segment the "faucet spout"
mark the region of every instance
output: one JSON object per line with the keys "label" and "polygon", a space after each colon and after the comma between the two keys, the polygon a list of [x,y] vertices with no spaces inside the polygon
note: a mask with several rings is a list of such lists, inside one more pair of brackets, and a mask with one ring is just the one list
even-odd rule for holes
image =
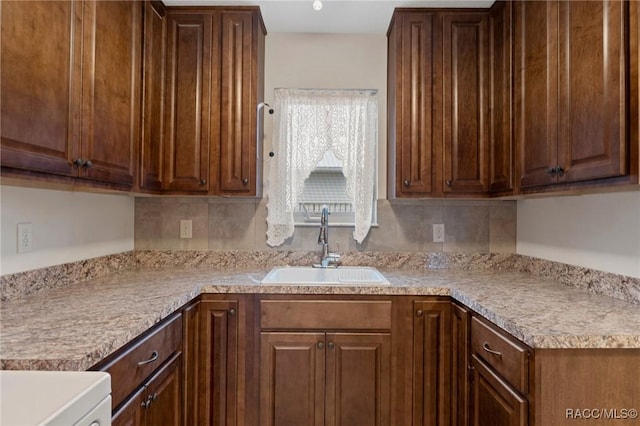
{"label": "faucet spout", "polygon": [[318,239],[318,244],[322,246],[322,254],[321,263],[318,265],[313,265],[316,267],[326,268],[330,266],[337,266],[340,256],[334,253],[330,253],[329,248],[328,234],[329,222],[328,218],[329,212],[328,206],[324,205],[321,212],[320,223],[320,229]]}

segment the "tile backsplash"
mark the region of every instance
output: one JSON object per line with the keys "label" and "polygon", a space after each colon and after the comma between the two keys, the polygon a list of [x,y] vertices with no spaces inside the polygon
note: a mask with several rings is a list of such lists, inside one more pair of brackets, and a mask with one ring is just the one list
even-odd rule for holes
{"label": "tile backsplash", "polygon": [[[390,202],[386,200],[378,200],[378,226],[371,229],[363,244],[357,244],[352,237],[352,227],[330,227],[330,248],[335,252],[358,251],[373,251],[495,253],[516,253],[516,202],[499,200],[408,200]],[[318,227],[296,227],[295,235],[274,249],[266,244],[266,200],[234,198],[186,197],[137,197],[135,203],[135,250],[142,250],[308,250],[317,250]],[[179,223],[181,219],[192,219],[193,239],[179,239]],[[445,224],[445,243],[432,243],[432,224]]]}

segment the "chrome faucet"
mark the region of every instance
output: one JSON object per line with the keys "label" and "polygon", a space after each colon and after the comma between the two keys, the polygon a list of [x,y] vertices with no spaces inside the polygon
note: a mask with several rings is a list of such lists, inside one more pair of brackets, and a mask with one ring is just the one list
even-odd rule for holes
{"label": "chrome faucet", "polygon": [[312,266],[322,268],[333,267],[337,267],[340,259],[340,255],[330,252],[329,249],[328,237],[329,223],[328,214],[329,216],[329,210],[327,206],[323,204],[320,221],[320,228],[318,240],[318,244],[322,246],[322,254],[321,263]]}

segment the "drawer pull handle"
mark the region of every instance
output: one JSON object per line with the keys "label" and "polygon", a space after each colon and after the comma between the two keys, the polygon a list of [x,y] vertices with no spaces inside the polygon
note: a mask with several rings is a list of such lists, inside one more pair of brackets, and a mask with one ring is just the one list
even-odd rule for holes
{"label": "drawer pull handle", "polygon": [[502,356],[502,353],[498,351],[492,350],[489,346],[488,342],[485,341],[482,346],[483,349],[487,352],[493,355],[500,357]]}
{"label": "drawer pull handle", "polygon": [[159,354],[157,350],[154,350],[152,353],[151,358],[148,359],[143,361],[138,362],[138,366],[143,366],[147,364],[149,364],[155,361],[159,358]]}

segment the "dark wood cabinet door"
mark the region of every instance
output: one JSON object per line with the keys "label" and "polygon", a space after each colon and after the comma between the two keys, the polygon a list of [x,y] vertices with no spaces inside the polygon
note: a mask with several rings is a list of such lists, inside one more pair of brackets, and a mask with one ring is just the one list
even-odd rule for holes
{"label": "dark wood cabinet door", "polygon": [[528,403],[522,396],[517,393],[502,379],[493,372],[476,356],[472,354],[473,379],[472,402],[471,409],[473,426],[528,426]]}
{"label": "dark wood cabinet door", "polygon": [[451,309],[452,360],[451,367],[452,384],[451,391],[451,424],[454,426],[469,426],[469,398],[470,392],[468,368],[470,364],[470,314],[468,310],[457,304],[452,304]]}
{"label": "dark wood cabinet door", "polygon": [[172,359],[165,364],[149,381],[147,385],[147,400],[148,405],[145,411],[145,426],[181,426],[183,421],[182,375],[183,369],[182,357],[181,353],[177,353]]}
{"label": "dark wood cabinet door", "polygon": [[239,302],[234,300],[221,300],[219,301],[204,301],[200,303],[200,322],[201,334],[198,369],[196,373],[200,380],[197,396],[198,400],[198,425],[229,426],[237,424],[238,396],[239,353],[238,348],[239,340],[238,317]]}
{"label": "dark wood cabinet door", "polygon": [[200,357],[200,339],[201,327],[200,302],[196,302],[183,309],[183,346],[184,368],[184,384],[183,388],[184,410],[184,425],[195,425],[199,423],[198,418],[198,409],[200,369],[202,364]]}
{"label": "dark wood cabinet door", "polygon": [[219,162],[219,180],[218,185],[220,193],[229,193],[239,195],[254,195],[256,190],[256,120],[258,68],[257,69],[258,49],[257,39],[259,30],[253,12],[229,12],[221,11],[220,16],[220,59],[220,83]]}
{"label": "dark wood cabinet door", "polygon": [[148,190],[160,190],[162,185],[163,141],[164,118],[165,76],[165,65],[167,34],[167,26],[166,11],[164,5],[160,1],[145,2],[144,19],[144,52],[143,75],[143,93],[142,134],[140,150],[139,173],[139,187]]}
{"label": "dark wood cabinet door", "polygon": [[515,81],[514,86],[514,107],[515,139],[519,150],[518,157],[520,188],[552,184],[556,180],[549,170],[557,165],[558,117],[558,3],[553,1],[519,1],[514,4],[515,51],[514,64]]}
{"label": "dark wood cabinet door", "polygon": [[625,92],[626,71],[625,66],[625,31],[628,14],[628,2],[604,1],[562,1],[559,5],[559,82],[560,118],[558,140],[558,165],[565,170],[558,174],[558,182],[569,182],[625,175],[627,171],[626,97]]}
{"label": "dark wood cabinet door", "polygon": [[77,171],[73,164],[80,151],[80,112],[81,88],[82,3],[65,1],[49,2],[3,1],[1,7],[1,61],[0,94],[1,147],[0,156],[2,166],[68,176],[76,175]]}
{"label": "dark wood cabinet door", "polygon": [[388,156],[389,182],[388,186],[389,198],[404,197],[423,197],[431,195],[434,190],[435,163],[434,142],[438,140],[436,112],[441,102],[435,75],[441,63],[437,54],[440,37],[438,21],[434,13],[404,12],[395,12],[388,38]]}
{"label": "dark wood cabinet door", "polygon": [[384,426],[390,424],[391,353],[391,337],[389,333],[326,333],[326,359],[325,426],[349,425],[354,426]]}
{"label": "dark wood cabinet door", "polygon": [[311,333],[261,332],[260,383],[261,394],[260,399],[260,425],[267,426],[295,425],[300,426],[325,426],[325,333]]}
{"label": "dark wood cabinet door", "polygon": [[167,19],[168,42],[166,64],[165,132],[163,136],[164,159],[163,189],[171,191],[208,192],[209,188],[211,86],[212,56],[212,26],[213,14],[169,12]]}
{"label": "dark wood cabinet door", "polygon": [[132,185],[135,159],[139,148],[141,60],[142,2],[120,1],[90,1],[83,3],[83,44],[82,67],[83,80],[82,103],[82,159],[85,165],[80,168],[80,176],[85,178],[119,184]]}
{"label": "dark wood cabinet door", "polygon": [[490,126],[489,117],[489,61],[488,14],[483,13],[446,13],[443,17],[443,31],[444,61],[443,68],[444,92],[443,103],[444,125],[444,193],[483,193],[488,191],[489,179],[488,173],[489,137]]}
{"label": "dark wood cabinet door", "polygon": [[511,92],[512,84],[512,1],[497,1],[490,9],[489,23],[490,63],[491,70],[490,75],[489,111],[490,115],[489,186],[491,194],[508,195],[513,193],[514,185],[514,165],[512,135],[512,116],[511,112],[512,102]]}
{"label": "dark wood cabinet door", "polygon": [[415,301],[413,308],[413,405],[413,425],[418,426],[450,424],[450,417],[451,361],[451,305],[449,301]]}
{"label": "dark wood cabinet door", "polygon": [[144,416],[146,396],[146,387],[141,387],[138,391],[126,400],[112,417],[112,426],[145,426],[145,420]]}

